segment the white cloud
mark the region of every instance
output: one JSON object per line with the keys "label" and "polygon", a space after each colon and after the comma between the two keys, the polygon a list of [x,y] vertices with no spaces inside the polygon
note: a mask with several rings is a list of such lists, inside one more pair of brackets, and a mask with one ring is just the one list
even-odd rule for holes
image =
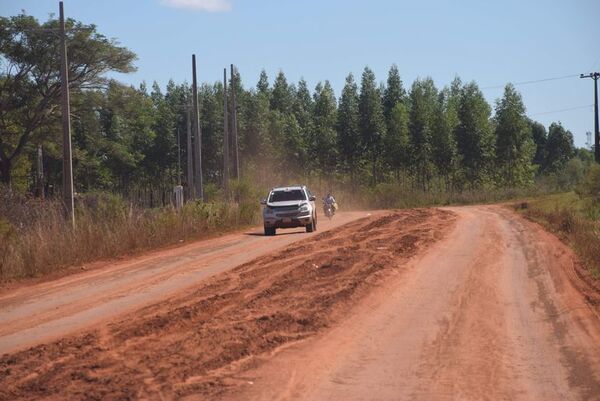
{"label": "white cloud", "polygon": [[189,9],[201,11],[212,12],[226,12],[232,9],[231,5],[228,0],[161,0],[161,4],[172,7],[185,9]]}

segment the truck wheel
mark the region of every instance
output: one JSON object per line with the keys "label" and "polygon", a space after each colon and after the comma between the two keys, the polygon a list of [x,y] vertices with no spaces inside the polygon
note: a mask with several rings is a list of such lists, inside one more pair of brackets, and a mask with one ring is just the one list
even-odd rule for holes
{"label": "truck wheel", "polygon": [[306,225],[306,232],[309,233],[314,231],[315,229],[315,224],[314,219],[313,219],[310,224]]}
{"label": "truck wheel", "polygon": [[276,235],[276,229],[273,227],[264,227],[264,235],[267,236],[272,236]]}

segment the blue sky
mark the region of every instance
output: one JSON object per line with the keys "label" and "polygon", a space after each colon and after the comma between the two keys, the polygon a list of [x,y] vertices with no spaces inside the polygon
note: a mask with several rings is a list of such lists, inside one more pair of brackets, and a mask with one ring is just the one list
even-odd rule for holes
{"label": "blue sky", "polygon": [[[476,80],[491,103],[502,94],[502,88],[488,88],[507,83],[558,77],[600,70],[600,0],[423,0],[417,1],[283,0],[65,0],[66,15],[86,23],[95,23],[102,34],[115,39],[138,54],[137,73],[117,76],[118,80],[136,85],[143,81],[150,83],[155,80],[163,87],[171,77],[177,82],[191,81],[191,53],[197,54],[199,80],[212,82],[222,78],[222,69],[232,63],[237,64],[246,86],[255,84],[263,67],[272,79],[281,68],[293,83],[303,76],[312,88],[320,80],[329,79],[339,96],[346,74],[353,72],[358,80],[365,65],[371,66],[380,81],[385,80],[390,64],[397,63],[406,87],[417,77],[431,76],[439,87],[446,85],[457,75],[465,81]],[[531,117],[547,125],[553,121],[560,121],[573,132],[577,146],[584,146],[587,131],[593,131],[593,106],[560,112],[555,111],[593,104],[593,81],[571,78],[518,86]],[[17,14],[22,10],[43,20],[51,13],[58,13],[58,0],[0,0],[0,15],[5,16]]]}

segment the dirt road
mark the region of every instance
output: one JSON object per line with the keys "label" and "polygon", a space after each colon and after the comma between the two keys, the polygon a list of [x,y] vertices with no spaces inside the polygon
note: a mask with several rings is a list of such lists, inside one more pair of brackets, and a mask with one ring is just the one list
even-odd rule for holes
{"label": "dirt road", "polygon": [[445,240],[432,247],[420,258],[414,260],[403,274],[370,297],[343,324],[316,340],[285,351],[259,369],[245,376],[254,384],[245,386],[230,399],[261,400],[537,400],[600,400],[600,318],[570,282],[573,260],[571,251],[555,238],[509,211],[499,207],[465,207],[449,209],[458,215],[457,225]]}
{"label": "dirt road", "polygon": [[[262,229],[256,228],[206,241],[195,242],[181,247],[151,253],[144,256],[117,262],[102,263],[91,271],[69,276],[55,281],[21,288],[0,294],[0,354],[26,348],[33,345],[63,337],[70,333],[155,302],[195,284],[215,274],[222,272],[315,234],[306,234],[303,229],[281,230],[275,238],[263,237]],[[339,213],[332,221],[324,218],[319,220],[318,232],[326,231],[365,216],[366,212]]]}
{"label": "dirt road", "polygon": [[[405,210],[361,219],[297,243],[279,243],[283,249],[254,259],[251,253],[263,243],[257,241],[236,250],[230,246],[214,252],[213,257],[231,252],[230,256],[248,253],[248,262],[234,269],[216,268],[209,279],[200,275],[201,268],[187,274],[199,254],[190,253],[165,276],[157,275],[156,282],[182,274],[197,281],[170,287],[173,296],[77,334],[0,357],[0,399],[45,399],[337,400],[600,400],[600,297],[575,275],[573,253],[558,239],[499,205],[454,208]],[[25,293],[12,295],[13,307],[27,308]],[[143,291],[131,283],[130,290]],[[124,270],[137,271],[134,264]],[[51,315],[50,307],[42,316]]]}

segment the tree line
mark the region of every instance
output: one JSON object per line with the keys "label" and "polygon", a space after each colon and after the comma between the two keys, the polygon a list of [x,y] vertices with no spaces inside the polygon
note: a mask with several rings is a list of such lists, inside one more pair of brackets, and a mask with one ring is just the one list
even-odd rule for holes
{"label": "tree line", "polygon": [[[426,190],[434,186],[450,190],[531,185],[537,176],[559,172],[576,154],[572,133],[558,122],[548,128],[528,117],[521,96],[512,84],[507,84],[502,97],[490,106],[476,82],[455,78],[449,86],[438,88],[431,78],[416,79],[408,88],[402,81],[398,67],[392,65],[384,82],[378,82],[371,68],[365,67],[360,77],[349,74],[338,98],[327,79],[311,89],[304,79],[292,84],[281,70],[271,83],[265,71],[261,72],[256,85],[244,86],[239,72],[228,88],[236,92],[238,129],[242,177],[270,177],[271,181],[317,177],[332,182],[373,185],[383,182],[399,182]],[[163,90],[159,85],[132,87],[104,77],[107,71],[132,72],[135,54],[98,33],[94,28],[69,19],[69,35],[71,103],[75,186],[77,191],[109,190],[122,193],[139,186],[169,188],[185,179],[186,163],[187,110],[192,95],[190,84],[170,81]],[[3,182],[28,191],[34,187],[39,147],[43,148],[44,186],[60,186],[62,166],[58,100],[59,89],[55,39],[32,28],[54,27],[55,19],[41,24],[31,16],[20,15],[0,20],[0,178]],[[223,83],[203,83],[198,90],[204,180],[215,187],[223,183]]]}

